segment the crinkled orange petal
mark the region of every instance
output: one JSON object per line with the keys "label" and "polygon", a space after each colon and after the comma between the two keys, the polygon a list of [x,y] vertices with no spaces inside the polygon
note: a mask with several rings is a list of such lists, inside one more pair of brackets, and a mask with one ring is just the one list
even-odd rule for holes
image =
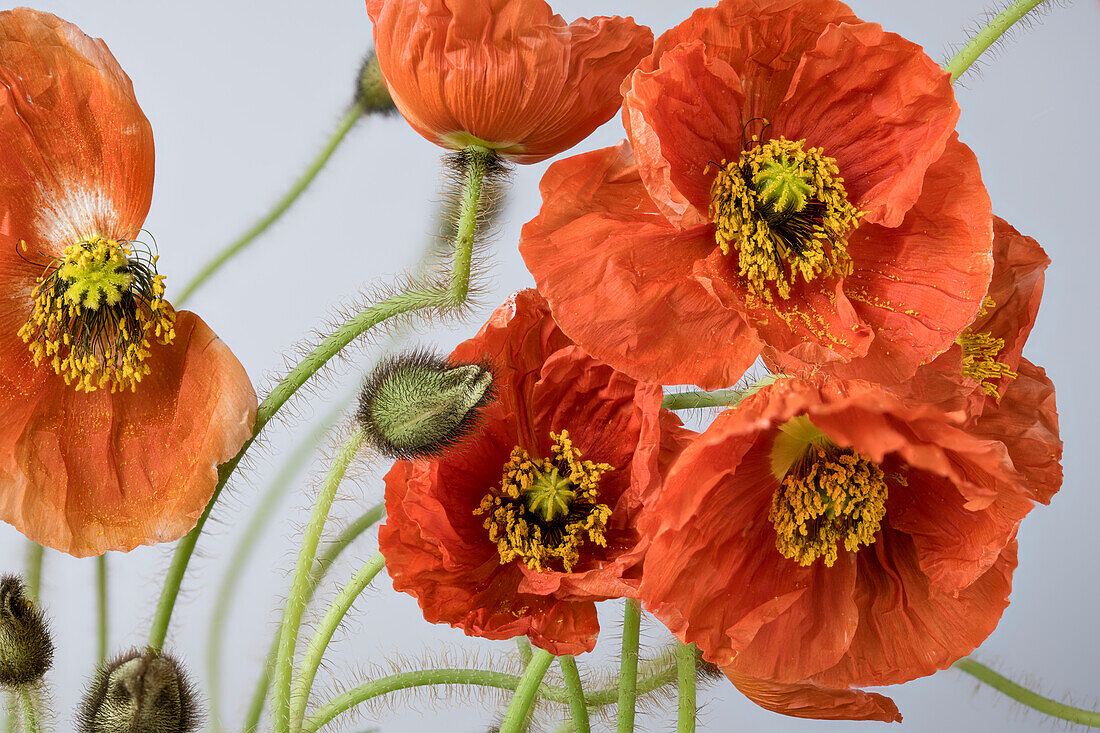
{"label": "crinkled orange petal", "polygon": [[[131,82],[101,40],[90,38],[72,24],[46,13],[21,8],[0,13],[0,166],[0,230],[17,242],[21,239],[28,243],[26,258],[44,265],[50,256],[58,256],[66,246],[96,233],[118,238],[136,238],[149,209],[153,184],[154,155],[152,131],[134,96]],[[14,248],[3,246],[0,262],[26,271]]]}
{"label": "crinkled orange petal", "polygon": [[[168,346],[154,345],[148,363],[152,369],[134,392],[76,392],[57,376],[29,365],[29,355],[9,350],[0,353],[0,486],[0,517],[37,543],[80,557],[176,540],[194,527],[217,483],[217,466],[233,457],[252,432],[256,408],[256,395],[243,368],[224,343],[194,314],[183,310],[177,314],[176,339]],[[28,387],[8,378],[12,370],[40,374],[36,385]]]}
{"label": "crinkled orange petal", "polygon": [[884,722],[902,722],[902,717],[892,699],[876,693],[868,693],[861,690],[829,688],[810,681],[800,683],[784,684],[752,677],[730,669],[724,669],[725,674],[739,691],[756,704],[768,710],[793,717],[828,720],[872,720]]}
{"label": "crinkled orange petal", "polygon": [[727,161],[737,161],[744,146],[742,126],[735,122],[740,119],[744,96],[738,75],[724,60],[709,56],[702,42],[695,41],[678,46],[661,57],[659,69],[648,73],[636,71],[624,100],[624,117],[633,150],[638,161],[638,172],[656,206],[677,229],[687,229],[710,224],[711,183],[715,169]]}
{"label": "crinkled orange petal", "polygon": [[621,104],[619,86],[626,75],[652,47],[652,33],[629,18],[599,17],[567,23],[542,0],[367,0],[379,62],[395,105],[422,136],[445,147],[456,148],[479,142],[520,163],[534,163],[573,147],[614,114]]}
{"label": "crinkled orange petal", "polygon": [[941,156],[958,120],[959,110],[948,75],[915,44],[872,23],[833,25],[822,33],[815,48],[805,54],[786,95],[772,118],[768,136],[807,141],[808,146],[821,147],[826,155],[836,159],[850,200],[865,213],[865,221],[897,227],[921,193],[926,170]]}
{"label": "crinkled orange petal", "polygon": [[[853,232],[848,241],[848,252],[852,259],[852,273],[844,278],[844,291],[862,321],[869,324],[876,335],[864,358],[825,366],[828,373],[844,378],[863,378],[891,385],[911,377],[919,366],[951,348],[959,334],[972,322],[988,288],[993,267],[991,251],[993,239],[991,207],[976,160],[969,148],[955,139],[928,171],[920,198],[899,226],[893,228],[866,223]],[[773,358],[780,367],[798,371],[802,366],[777,353]]]}
{"label": "crinkled orange petal", "polygon": [[563,331],[594,357],[641,381],[669,384],[693,383],[707,390],[734,384],[760,353],[761,343],[737,313],[724,307],[692,279],[693,262],[708,255],[715,245],[708,227],[681,232],[673,229],[655,208],[638,175],[629,147],[624,144],[561,160],[550,167],[540,183],[544,203],[539,215],[523,227],[519,249]]}
{"label": "crinkled orange petal", "polygon": [[991,568],[967,588],[955,594],[936,591],[920,569],[916,549],[904,534],[886,527],[875,544],[856,553],[859,568],[855,600],[859,615],[859,623],[848,654],[834,668],[814,677],[815,681],[830,686],[874,686],[900,683],[944,669],[973,651],[992,633],[1009,602],[1012,574],[1017,565],[1017,544],[1014,538],[1006,545]]}

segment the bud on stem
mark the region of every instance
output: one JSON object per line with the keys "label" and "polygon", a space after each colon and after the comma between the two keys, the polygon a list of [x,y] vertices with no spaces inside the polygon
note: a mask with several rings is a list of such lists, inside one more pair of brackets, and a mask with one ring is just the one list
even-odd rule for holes
{"label": "bud on stem", "polygon": [[20,687],[32,684],[41,679],[52,663],[54,648],[45,618],[38,606],[29,598],[22,580],[11,575],[0,578],[0,686]]}
{"label": "bud on stem", "polygon": [[195,694],[180,663],[170,656],[157,653],[151,649],[142,650],[134,649],[99,666],[91,681],[77,716],[77,730],[81,733],[189,733],[197,730],[201,722]]}

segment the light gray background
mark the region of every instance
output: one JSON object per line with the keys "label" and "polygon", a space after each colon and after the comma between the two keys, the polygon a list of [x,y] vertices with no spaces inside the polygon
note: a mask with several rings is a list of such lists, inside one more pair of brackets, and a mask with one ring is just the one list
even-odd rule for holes
{"label": "light gray background", "polygon": [[[977,151],[996,212],[1041,242],[1052,257],[1044,303],[1026,355],[1047,368],[1058,388],[1065,448],[1065,486],[1050,507],[1041,507],[1024,522],[1013,603],[977,656],[1016,677],[1025,676],[1055,696],[1094,706],[1100,693],[1096,540],[1100,507],[1095,478],[1098,399],[1095,301],[1100,261],[1095,230],[1098,171],[1097,139],[1100,12],[1095,2],[1054,9],[1043,25],[1022,35],[959,90],[961,137]],[[274,201],[312,158],[344,109],[359,60],[370,43],[370,23],[360,0],[313,2],[58,0],[41,5],[105,39],[130,76],[157,138],[157,179],[153,208],[146,225],[159,244],[170,296],[212,255]],[[332,306],[376,277],[398,272],[414,263],[430,223],[440,153],[398,118],[363,121],[305,197],[252,251],[231,264],[190,303],[236,352],[258,385],[284,362],[292,343],[330,318]],[[264,451],[216,513],[221,523],[203,538],[170,634],[171,647],[199,673],[205,663],[204,644],[213,592],[250,507],[293,442],[332,401],[343,398],[359,379],[353,367],[301,405],[300,418],[271,425]],[[318,684],[323,696],[356,668],[401,652],[410,661],[425,655],[468,664],[471,653],[508,655],[512,644],[479,642],[423,621],[414,601],[380,579],[340,638]],[[240,587],[225,648],[225,703],[231,724],[238,724],[273,629],[274,607],[288,585],[294,533],[304,521],[310,482],[305,476]],[[45,564],[44,599],[53,618],[59,650],[53,681],[61,731],[65,731],[94,655],[93,563],[50,553]],[[904,713],[906,731],[1030,731],[1050,725],[954,671],[888,690]],[[170,548],[143,548],[124,556],[111,555],[112,647],[141,644],[145,638]],[[927,0],[920,2],[853,0],[855,12],[921,43],[939,61],[983,7],[981,0]],[[542,164],[517,170],[504,228],[494,247],[490,305],[531,281],[515,249],[520,226],[536,213]],[[703,693],[703,731],[877,730],[881,724],[807,722],[776,716],[749,704],[727,683]],[[501,709],[494,701],[457,692],[448,702],[380,712],[383,731],[484,731]],[[568,18],[583,14],[630,14],[659,32],[688,16],[695,3],[648,0],[557,0],[554,8]],[[337,511],[347,516],[380,499],[380,474],[367,471]],[[9,527],[0,525],[0,572],[22,567],[23,539]],[[623,133],[616,117],[576,150],[614,143]],[[422,339],[447,347],[476,330],[484,311],[456,331]],[[611,603],[597,660],[615,648],[617,605]],[[330,578],[343,582],[356,566],[349,561],[336,569]],[[646,719],[651,730],[670,730],[667,716]],[[373,553],[372,539],[351,553],[360,561]],[[662,637],[655,627],[647,636],[656,645]],[[377,717],[345,729],[367,729]]]}

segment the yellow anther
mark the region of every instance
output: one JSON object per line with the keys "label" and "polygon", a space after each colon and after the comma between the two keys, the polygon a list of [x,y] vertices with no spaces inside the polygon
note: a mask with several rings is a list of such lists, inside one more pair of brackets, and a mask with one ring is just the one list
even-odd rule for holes
{"label": "yellow anther", "polygon": [[887,488],[884,474],[879,466],[849,449],[811,444],[808,450],[791,468],[773,495],[769,519],[776,530],[776,546],[780,553],[804,566],[809,566],[822,557],[827,567],[831,567],[839,557],[839,543],[851,553],[874,542],[886,512]]}
{"label": "yellow anther", "polygon": [[137,258],[129,244],[100,236],[93,236],[87,240],[67,246],[60,261],[51,264],[39,279],[33,294],[34,302],[31,315],[18,334],[27,343],[35,365],[46,363],[77,391],[92,391],[110,386],[112,392],[122,389],[133,389],[151,369],[145,362],[152,350],[147,335],[152,330],[161,344],[169,344],[174,337],[175,313],[163,298],[163,278],[151,268],[155,258]]}
{"label": "yellow anther", "polygon": [[610,465],[581,459],[581,454],[573,445],[567,430],[559,434],[550,433],[554,442],[549,459],[534,459],[520,447],[514,448],[504,470],[500,485],[484,496],[474,515],[487,515],[483,525],[488,531],[490,541],[496,544],[502,565],[518,559],[539,573],[551,569],[554,563],[560,562],[563,570],[569,573],[580,561],[580,548],[586,540],[606,547],[605,529],[612,512],[607,505],[598,503],[598,485],[603,474],[612,469]]}
{"label": "yellow anther", "polygon": [[769,302],[774,299],[773,291],[786,300],[799,275],[806,283],[821,275],[850,272],[851,263],[846,251],[846,238],[863,214],[849,202],[835,159],[825,156],[820,148],[804,148],[805,141],[773,140],[761,141],[754,135],[750,147],[742,152],[738,161],[729,163],[725,161],[712,182],[710,215],[716,226],[715,239],[723,253],[738,252],[739,275],[745,278],[754,294]]}

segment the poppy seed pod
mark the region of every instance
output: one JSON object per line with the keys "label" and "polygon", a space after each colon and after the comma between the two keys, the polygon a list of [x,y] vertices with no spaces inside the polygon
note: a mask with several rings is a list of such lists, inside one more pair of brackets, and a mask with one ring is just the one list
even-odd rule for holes
{"label": "poppy seed pod", "polygon": [[77,715],[77,730],[81,733],[187,733],[197,730],[201,721],[194,691],[180,663],[172,657],[149,650],[134,649],[98,666]]}
{"label": "poppy seed pod", "polygon": [[390,95],[380,68],[376,53],[372,50],[365,58],[360,68],[356,83],[355,102],[365,114],[381,113],[388,114],[395,112],[396,108]]}
{"label": "poppy seed pod", "polygon": [[0,685],[11,686],[27,685],[40,679],[52,664],[54,649],[44,615],[34,602],[28,597],[22,580],[15,576],[0,577]]}
{"label": "poppy seed pod", "polygon": [[486,365],[452,363],[428,351],[412,351],[393,356],[381,362],[367,379],[361,392],[356,419],[374,446],[385,454],[398,459],[411,459],[435,456],[457,443],[476,425],[480,408],[493,398],[493,373]]}

